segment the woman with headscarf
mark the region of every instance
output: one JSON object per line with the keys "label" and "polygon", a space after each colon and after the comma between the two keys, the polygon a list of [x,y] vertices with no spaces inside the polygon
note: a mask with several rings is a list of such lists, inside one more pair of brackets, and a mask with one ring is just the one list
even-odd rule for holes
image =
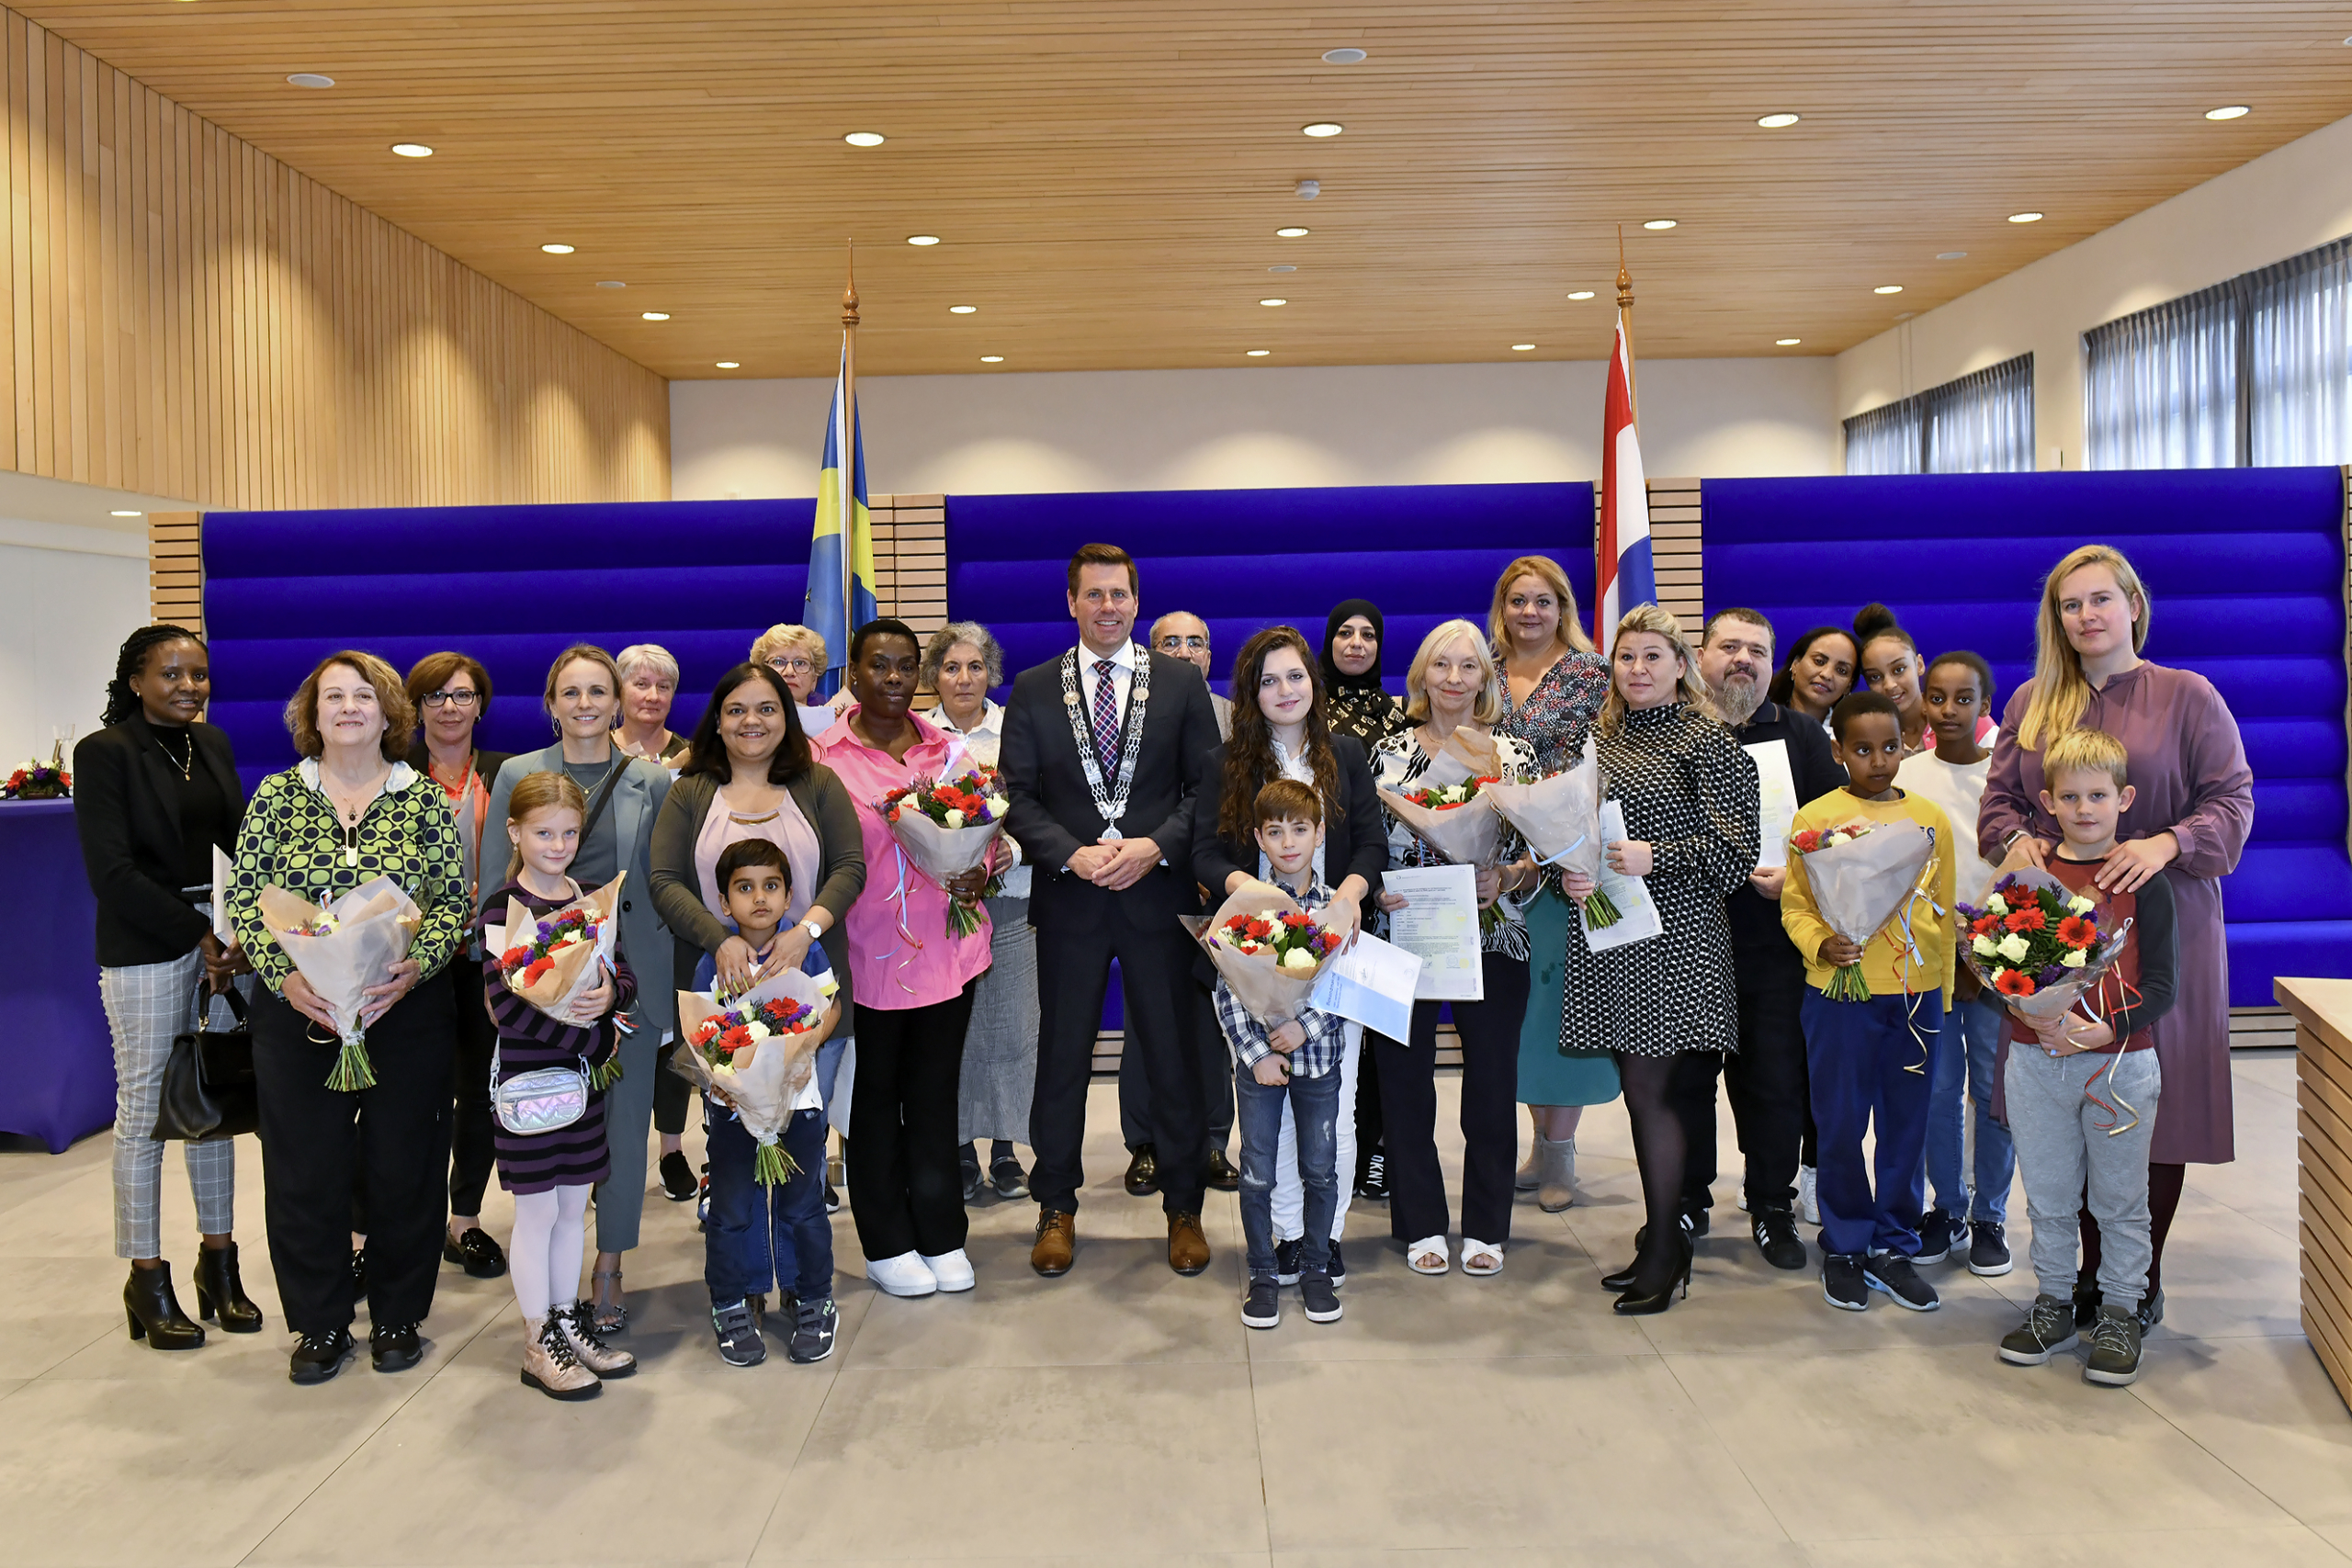
{"label": "woman with headscarf", "polygon": [[[1348,599],[1330,610],[1317,668],[1327,700],[1328,727],[1331,734],[1353,736],[1368,751],[1383,739],[1408,724],[1396,698],[1385,691],[1382,682],[1381,653],[1385,624],[1381,610],[1366,599]],[[1374,1053],[1368,1048],[1361,1053],[1354,1110],[1358,1169],[1348,1175],[1357,1195],[1374,1202],[1388,1198],[1380,1099]]]}

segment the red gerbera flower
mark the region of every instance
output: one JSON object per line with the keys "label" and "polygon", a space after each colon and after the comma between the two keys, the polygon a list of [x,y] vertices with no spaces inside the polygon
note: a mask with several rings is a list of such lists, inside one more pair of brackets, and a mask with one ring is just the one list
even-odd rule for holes
{"label": "red gerbera flower", "polygon": [[1819,830],[1806,829],[1792,834],[1790,840],[1791,847],[1802,853],[1811,853],[1818,848],[1820,838]]}
{"label": "red gerbera flower", "polygon": [[2046,929],[2046,916],[2039,907],[2030,907],[2011,912],[2007,918],[2006,924],[2010,931],[2038,931]]}
{"label": "red gerbera flower", "polygon": [[2032,995],[2037,988],[2034,980],[2021,971],[2005,968],[1997,975],[1995,987],[2004,995],[2024,997]]}
{"label": "red gerbera flower", "polygon": [[1272,927],[1269,922],[1261,919],[1251,919],[1247,923],[1244,929],[1246,936],[1253,940],[1264,940],[1272,934]]}
{"label": "red gerbera flower", "polygon": [[1979,918],[1971,927],[1971,935],[1990,935],[2000,927],[2000,917],[1987,914]]}
{"label": "red gerbera flower", "polygon": [[2099,935],[2095,922],[2081,917],[2067,917],[2060,922],[2057,933],[2059,940],[2070,948],[2078,950],[2085,949],[2096,942]]}

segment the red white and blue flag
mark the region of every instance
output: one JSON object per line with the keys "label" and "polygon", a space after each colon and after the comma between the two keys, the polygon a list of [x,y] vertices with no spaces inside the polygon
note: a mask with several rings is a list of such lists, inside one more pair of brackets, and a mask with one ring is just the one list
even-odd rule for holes
{"label": "red white and blue flag", "polygon": [[1596,547],[1595,642],[1607,658],[1617,623],[1628,609],[1657,598],[1648,519],[1645,480],[1635,423],[1630,343],[1622,307],[1606,390],[1600,501]]}

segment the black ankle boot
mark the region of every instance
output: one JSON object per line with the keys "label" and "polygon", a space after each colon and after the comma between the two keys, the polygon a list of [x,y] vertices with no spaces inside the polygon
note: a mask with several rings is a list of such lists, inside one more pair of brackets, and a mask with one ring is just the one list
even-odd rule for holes
{"label": "black ankle boot", "polygon": [[236,1247],[233,1242],[220,1248],[201,1248],[195,1276],[200,1315],[206,1322],[217,1320],[223,1331],[239,1334],[258,1332],[263,1325],[263,1314],[243,1291]]}
{"label": "black ankle boot", "polygon": [[131,1268],[124,1293],[130,1335],[133,1340],[145,1339],[158,1349],[172,1350],[199,1348],[205,1341],[205,1329],[186,1316],[177,1303],[171,1281],[168,1262],[151,1269]]}

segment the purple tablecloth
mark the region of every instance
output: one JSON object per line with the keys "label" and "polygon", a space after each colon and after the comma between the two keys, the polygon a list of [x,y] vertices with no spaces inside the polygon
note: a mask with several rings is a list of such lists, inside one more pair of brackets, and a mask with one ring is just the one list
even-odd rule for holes
{"label": "purple tablecloth", "polygon": [[37,1136],[54,1153],[114,1121],[115,1087],[111,1040],[100,1000],[95,949],[95,903],[81,860],[72,801],[0,802],[0,1132]]}

